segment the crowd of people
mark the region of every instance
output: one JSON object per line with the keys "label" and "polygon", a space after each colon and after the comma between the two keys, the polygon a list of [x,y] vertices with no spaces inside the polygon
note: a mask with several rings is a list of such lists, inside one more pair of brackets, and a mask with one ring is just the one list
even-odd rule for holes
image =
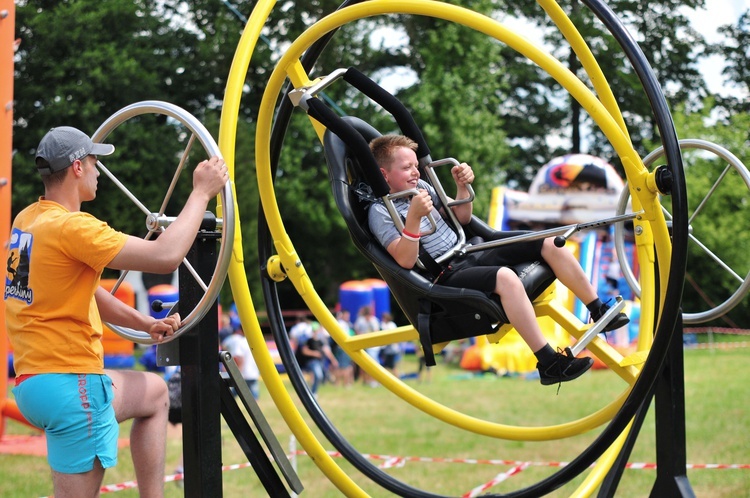
{"label": "crowd of people", "polygon": [[[311,391],[316,396],[320,385],[327,383],[348,388],[357,383],[372,387],[380,386],[366,371],[353,362],[347,352],[332,339],[330,333],[317,322],[307,317],[301,317],[289,330],[289,338],[300,368],[311,376]],[[380,318],[376,317],[372,306],[366,305],[359,309],[356,319],[352,322],[350,311],[342,310],[337,313],[337,321],[340,327],[348,336],[352,336],[396,328],[397,326],[389,312],[384,312]],[[398,367],[405,352],[405,345],[399,342],[368,348],[364,351],[395,376],[401,376]],[[419,376],[424,370],[420,369]]]}

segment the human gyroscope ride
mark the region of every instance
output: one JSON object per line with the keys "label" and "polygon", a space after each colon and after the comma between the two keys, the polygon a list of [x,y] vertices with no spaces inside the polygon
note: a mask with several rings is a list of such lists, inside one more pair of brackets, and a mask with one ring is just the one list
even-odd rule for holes
{"label": "human gyroscope ride", "polygon": [[[538,2],[570,43],[590,81],[582,81],[544,50],[493,19],[464,8],[429,0],[345,1],[340,8],[313,24],[288,46],[267,81],[258,114],[255,141],[254,161],[262,210],[257,233],[264,298],[275,341],[297,396],[322,435],[360,474],[394,495],[430,497],[438,494],[410,486],[370,463],[336,428],[310,392],[287,338],[276,286],[292,284],[318,322],[365,372],[403,401],[440,423],[494,440],[549,442],[591,432],[591,444],[567,465],[533,485],[503,496],[537,496],[549,493],[588,471],[575,495],[588,496],[596,489],[614,491],[657,385],[664,387],[656,409],[671,410],[683,427],[657,427],[657,444],[672,444],[673,463],[661,462],[652,493],[675,496],[690,488],[685,474],[684,405],[681,396],[681,321],[700,321],[723,314],[747,293],[748,277],[737,275],[738,289],[729,301],[709,314],[682,313],[681,302],[688,244],[701,236],[690,233],[681,150],[693,147],[711,151],[728,162],[750,187],[750,179],[743,164],[722,147],[700,141],[679,141],[660,86],[643,53],[608,6],[602,0],[583,0],[625,52],[649,99],[663,145],[643,160],[634,149],[612,92],[585,40],[554,0]],[[433,400],[392,375],[365,353],[365,348],[418,340],[429,364],[447,342],[481,335],[496,343],[511,329],[501,305],[481,292],[433,284],[418,271],[401,269],[368,231],[362,205],[375,198],[389,204],[397,194],[390,194],[367,143],[381,133],[359,116],[340,116],[320,96],[330,85],[346,85],[384,108],[404,135],[416,140],[422,176],[434,187],[446,206],[449,202],[435,169],[456,164],[455,158],[432,158],[428,142],[407,106],[356,67],[317,67],[318,77],[309,73],[340,26],[367,18],[392,14],[433,17],[456,23],[489,36],[525,56],[556,80],[588,113],[617,153],[628,180],[616,217],[524,235],[498,233],[476,217],[464,228],[453,218],[447,219],[459,236],[449,255],[468,253],[485,247],[554,236],[560,246],[576,231],[614,224],[619,253],[624,223],[632,224],[640,275],[624,267],[626,278],[641,300],[640,325],[636,352],[623,355],[599,336],[608,319],[585,325],[551,298],[555,276],[545,264],[531,260],[519,270],[538,316],[548,316],[573,338],[572,355],[586,349],[608,367],[608,375],[619,377],[623,390],[600,409],[581,418],[544,426],[512,425],[501,420],[484,420]],[[221,478],[209,469],[218,451],[215,433],[219,412],[230,421],[235,435],[254,455],[265,452],[220,387],[224,384],[243,387],[235,381],[232,359],[210,350],[215,335],[216,297],[227,273],[242,325],[269,393],[300,445],[324,474],[345,496],[363,496],[367,494],[332,458],[304,420],[278,374],[258,323],[244,265],[241,228],[232,185],[228,183],[220,198],[215,216],[207,216],[205,231],[197,235],[195,259],[185,263],[180,274],[180,310],[191,310],[171,343],[160,347],[161,362],[182,365],[188,373],[183,413],[191,411],[197,434],[186,457],[186,494],[213,496],[221,493]],[[349,338],[320,298],[279,212],[275,189],[283,187],[283,178],[276,175],[277,161],[285,141],[285,131],[294,112],[307,114],[325,152],[320,173],[331,178],[331,194],[355,246],[382,276],[411,325]],[[192,134],[185,155],[196,137],[208,155],[222,155],[234,177],[239,107],[252,54],[274,2],[262,0],[255,5],[236,51],[224,97],[218,145],[192,115],[165,102],[139,102],[116,113],[95,132],[94,140],[101,140],[123,123],[142,114],[157,113],[177,121]],[[266,458],[252,462],[270,496],[284,496],[303,488],[250,395],[241,398],[277,466]],[[182,167],[182,160],[160,207],[150,208],[120,186],[145,216],[149,237],[155,236],[171,220],[164,210]],[[220,362],[227,367],[229,378],[206,381],[199,376],[200,369],[217,369]],[[150,338],[128,330],[116,330],[125,337],[148,345]],[[666,164],[651,169],[655,156],[663,157]],[[661,206],[664,195],[671,198],[671,212]],[[609,312],[616,315],[625,304],[618,302]],[[468,243],[476,235],[485,241],[478,245]],[[117,178],[101,165],[103,172],[117,183]],[[197,427],[199,420],[209,420],[209,427]]]}

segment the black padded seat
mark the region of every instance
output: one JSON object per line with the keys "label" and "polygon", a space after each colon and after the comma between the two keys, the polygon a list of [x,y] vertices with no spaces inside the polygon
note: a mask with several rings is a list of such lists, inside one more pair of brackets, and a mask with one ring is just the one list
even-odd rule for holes
{"label": "black padded seat", "polygon": [[[361,164],[342,140],[334,133],[326,131],[324,138],[324,147],[332,189],[336,204],[344,219],[354,243],[361,253],[373,263],[412,325],[417,329],[424,352],[427,365],[435,365],[432,345],[492,333],[508,321],[497,295],[472,289],[451,287],[433,283],[416,269],[406,269],[399,266],[386,250],[369,231],[366,210],[371,200],[363,199],[359,192],[367,175],[363,173]],[[555,281],[555,276],[545,262],[533,261],[514,267],[523,282],[530,299],[534,299]],[[514,235],[514,232],[498,232],[474,216],[471,223],[464,228],[468,239],[477,236],[485,240],[492,240]],[[381,135],[378,131],[357,117],[343,117],[344,121],[355,129],[368,142]]]}

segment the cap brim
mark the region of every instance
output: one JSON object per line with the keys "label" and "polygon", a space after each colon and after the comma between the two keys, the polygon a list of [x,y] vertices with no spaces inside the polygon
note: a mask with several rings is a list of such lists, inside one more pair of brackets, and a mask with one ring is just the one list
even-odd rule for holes
{"label": "cap brim", "polygon": [[115,147],[110,144],[94,143],[90,153],[92,155],[100,156],[104,156],[111,155],[115,151]]}

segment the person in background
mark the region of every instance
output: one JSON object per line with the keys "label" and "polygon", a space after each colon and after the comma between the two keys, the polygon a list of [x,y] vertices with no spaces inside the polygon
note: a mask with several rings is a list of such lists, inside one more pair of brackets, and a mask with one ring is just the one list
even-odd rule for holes
{"label": "person in background", "polygon": [[[400,359],[402,353],[401,344],[396,342],[385,345],[381,350],[380,354],[382,366],[385,368],[395,376],[398,377],[397,365]],[[381,330],[391,330],[397,328],[397,326],[390,312],[384,312],[381,317]]]}
{"label": "person in background", "polygon": [[[357,319],[355,320],[354,329],[356,335],[365,334],[371,332],[375,332],[380,330],[380,322],[374,314],[371,306],[365,305],[360,308]],[[365,370],[360,368],[359,372],[363,384],[372,387],[376,387],[379,385]],[[380,347],[376,346],[366,349],[367,354],[371,356],[375,361],[379,363],[379,357]]]}
{"label": "person in background", "polygon": [[222,312],[220,319],[220,327],[218,332],[219,338],[219,344],[223,343],[234,331],[234,327],[232,326],[230,313],[226,312]]}
{"label": "person in background", "polygon": [[62,126],[51,129],[41,140],[35,153],[35,164],[44,186],[44,195],[17,215],[12,226],[9,249],[14,272],[7,273],[5,290],[6,328],[14,351],[15,385],[13,392],[19,409],[28,421],[46,432],[48,456],[56,498],[98,496],[105,470],[117,464],[119,422],[133,419],[129,443],[140,497],[163,496],[167,422],[169,401],[167,386],[161,376],[150,372],[104,369],[102,340],[104,322],[145,332],[158,344],[182,325],[178,313],[157,320],[127,305],[99,285],[104,268],[165,274],[176,271],[193,244],[209,202],[221,192],[229,178],[228,168],[218,156],[199,163],[193,172],[193,189],[179,216],[153,241],[125,234],[81,210],[82,204],[96,199],[99,172],[98,157],[113,154],[113,145],[92,142],[89,136],[74,127]]}
{"label": "person in background", "polygon": [[[338,345],[335,341],[331,340],[330,346],[338,366],[335,370],[335,380],[337,385],[342,385],[346,388],[350,388],[353,384],[354,380],[354,366],[351,358],[343,348]],[[348,310],[342,310],[337,313],[337,321],[342,331],[348,336],[352,336],[354,333],[350,319],[350,314]]]}
{"label": "person in background", "polygon": [[313,383],[311,387],[312,394],[317,397],[318,388],[325,379],[325,365],[324,361],[327,357],[333,368],[337,368],[338,364],[336,359],[333,355],[325,339],[323,330],[317,322],[312,323],[313,334],[306,342],[299,344],[296,356],[301,369],[312,374],[313,378]]}
{"label": "person in background", "polygon": [[[181,432],[182,428],[182,404],[181,381],[181,370],[179,366],[170,366],[165,368],[164,380],[167,382],[169,400],[168,421],[170,425]],[[174,471],[176,479],[174,481],[177,486],[181,488],[184,487],[184,474],[183,455],[181,451],[179,461]]]}
{"label": "person in background", "polygon": [[423,349],[421,343],[418,339],[413,342],[418,365],[417,368],[416,377],[418,382],[420,382],[424,379],[428,383],[431,379],[431,368],[426,365],[426,361]]}
{"label": "person in background", "polygon": [[296,352],[300,345],[301,344],[306,342],[312,335],[312,329],[311,320],[306,316],[299,316],[295,324],[288,331],[289,338],[292,351]]}
{"label": "person in background", "polygon": [[260,374],[247,339],[241,326],[234,330],[232,334],[223,341],[222,346],[227,352],[229,352],[237,365],[251,393],[256,400],[259,399],[260,394],[259,381]]}

